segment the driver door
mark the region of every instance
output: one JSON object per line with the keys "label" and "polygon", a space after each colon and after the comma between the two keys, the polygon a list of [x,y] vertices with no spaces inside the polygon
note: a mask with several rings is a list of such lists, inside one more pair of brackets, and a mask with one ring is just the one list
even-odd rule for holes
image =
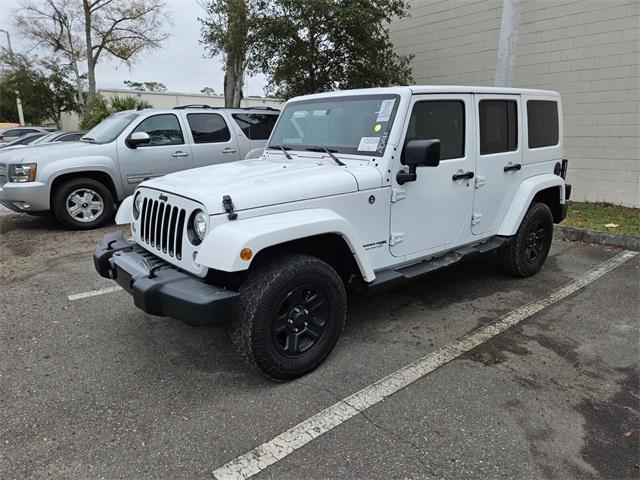
{"label": "driver door", "polygon": [[184,134],[178,116],[172,113],[167,113],[150,116],[141,121],[130,133],[145,132],[149,135],[151,140],[148,144],[140,145],[135,148],[128,146],[123,138],[118,140],[118,159],[126,193],[131,194],[139,183],[147,179],[161,176],[173,172],[193,168],[193,159],[190,146],[185,142]]}
{"label": "driver door", "polygon": [[436,167],[418,167],[416,180],[399,185],[395,179],[398,170],[408,170],[397,160],[394,174],[391,213],[390,252],[397,257],[416,257],[456,246],[463,243],[471,236],[470,227],[474,190],[475,147],[473,103],[471,95],[465,94],[450,95],[414,95],[410,107],[411,114],[405,126],[405,134],[402,145],[413,139],[431,140],[436,138],[441,142],[440,164]]}

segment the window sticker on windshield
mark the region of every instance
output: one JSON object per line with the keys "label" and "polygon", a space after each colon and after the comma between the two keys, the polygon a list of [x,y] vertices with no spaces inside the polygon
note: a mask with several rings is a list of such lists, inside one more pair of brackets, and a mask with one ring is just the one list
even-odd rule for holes
{"label": "window sticker on windshield", "polygon": [[385,122],[389,120],[392,112],[395,101],[395,99],[390,99],[388,100],[383,100],[381,103],[380,109],[377,117],[375,122]]}
{"label": "window sticker on windshield", "polygon": [[380,138],[378,137],[361,137],[360,142],[358,147],[358,151],[376,151],[377,149]]}

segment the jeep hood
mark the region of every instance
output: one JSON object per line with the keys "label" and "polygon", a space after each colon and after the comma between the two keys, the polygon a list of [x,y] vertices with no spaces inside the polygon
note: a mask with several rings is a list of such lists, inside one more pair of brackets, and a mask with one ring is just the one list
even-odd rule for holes
{"label": "jeep hood", "polygon": [[[144,182],[141,186],[179,195],[192,199],[204,205],[210,215],[223,213],[222,197],[230,194],[236,211],[266,206],[354,192],[358,190],[357,174],[347,167],[336,166],[332,160],[296,158],[290,161],[271,159],[253,159],[204,167],[178,172]],[[377,169],[365,165],[354,168],[372,170],[366,176],[370,184],[372,178],[380,178]],[[376,180],[379,187],[382,180]]]}
{"label": "jeep hood", "polygon": [[42,164],[52,162],[57,160],[78,157],[89,157],[103,154],[103,152],[109,152],[113,147],[109,144],[93,144],[79,141],[77,142],[63,142],[29,146],[23,148],[9,149],[5,151],[0,150],[0,163],[35,163]]}

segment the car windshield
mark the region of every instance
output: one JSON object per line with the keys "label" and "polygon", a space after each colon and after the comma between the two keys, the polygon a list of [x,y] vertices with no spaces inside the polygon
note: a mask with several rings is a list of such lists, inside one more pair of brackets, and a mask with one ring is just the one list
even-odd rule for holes
{"label": "car windshield", "polygon": [[28,144],[33,145],[49,142],[48,141],[57,135],[57,133],[50,133],[35,139],[31,142]]}
{"label": "car windshield", "polygon": [[399,103],[399,95],[359,95],[351,96],[305,100],[292,103],[286,106],[277,123],[270,140],[269,145],[272,149],[282,147],[298,150],[312,149],[320,151],[324,148],[336,153],[380,156],[384,154],[385,149]]}
{"label": "car windshield", "polygon": [[97,125],[83,136],[80,140],[94,143],[107,143],[113,141],[138,115],[137,113],[129,112],[120,112],[110,116]]}

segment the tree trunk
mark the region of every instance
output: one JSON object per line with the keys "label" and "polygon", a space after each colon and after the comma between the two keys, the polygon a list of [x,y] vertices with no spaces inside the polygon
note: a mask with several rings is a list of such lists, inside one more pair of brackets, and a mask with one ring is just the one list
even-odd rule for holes
{"label": "tree trunk", "polygon": [[85,33],[86,43],[87,63],[88,91],[85,103],[85,113],[89,112],[95,101],[96,95],[95,66],[95,60],[93,55],[92,32],[92,16],[91,7],[88,0],[83,0],[84,15],[85,21]]}
{"label": "tree trunk", "polygon": [[224,84],[225,107],[230,108],[240,108],[243,96],[242,91],[244,79],[244,56],[239,56],[228,53],[225,71]]}
{"label": "tree trunk", "polygon": [[77,64],[77,60],[73,60],[71,64],[73,69],[76,82],[76,86],[78,101],[78,105],[83,113],[85,112],[85,102],[84,93],[82,90],[82,83],[81,78]]}

